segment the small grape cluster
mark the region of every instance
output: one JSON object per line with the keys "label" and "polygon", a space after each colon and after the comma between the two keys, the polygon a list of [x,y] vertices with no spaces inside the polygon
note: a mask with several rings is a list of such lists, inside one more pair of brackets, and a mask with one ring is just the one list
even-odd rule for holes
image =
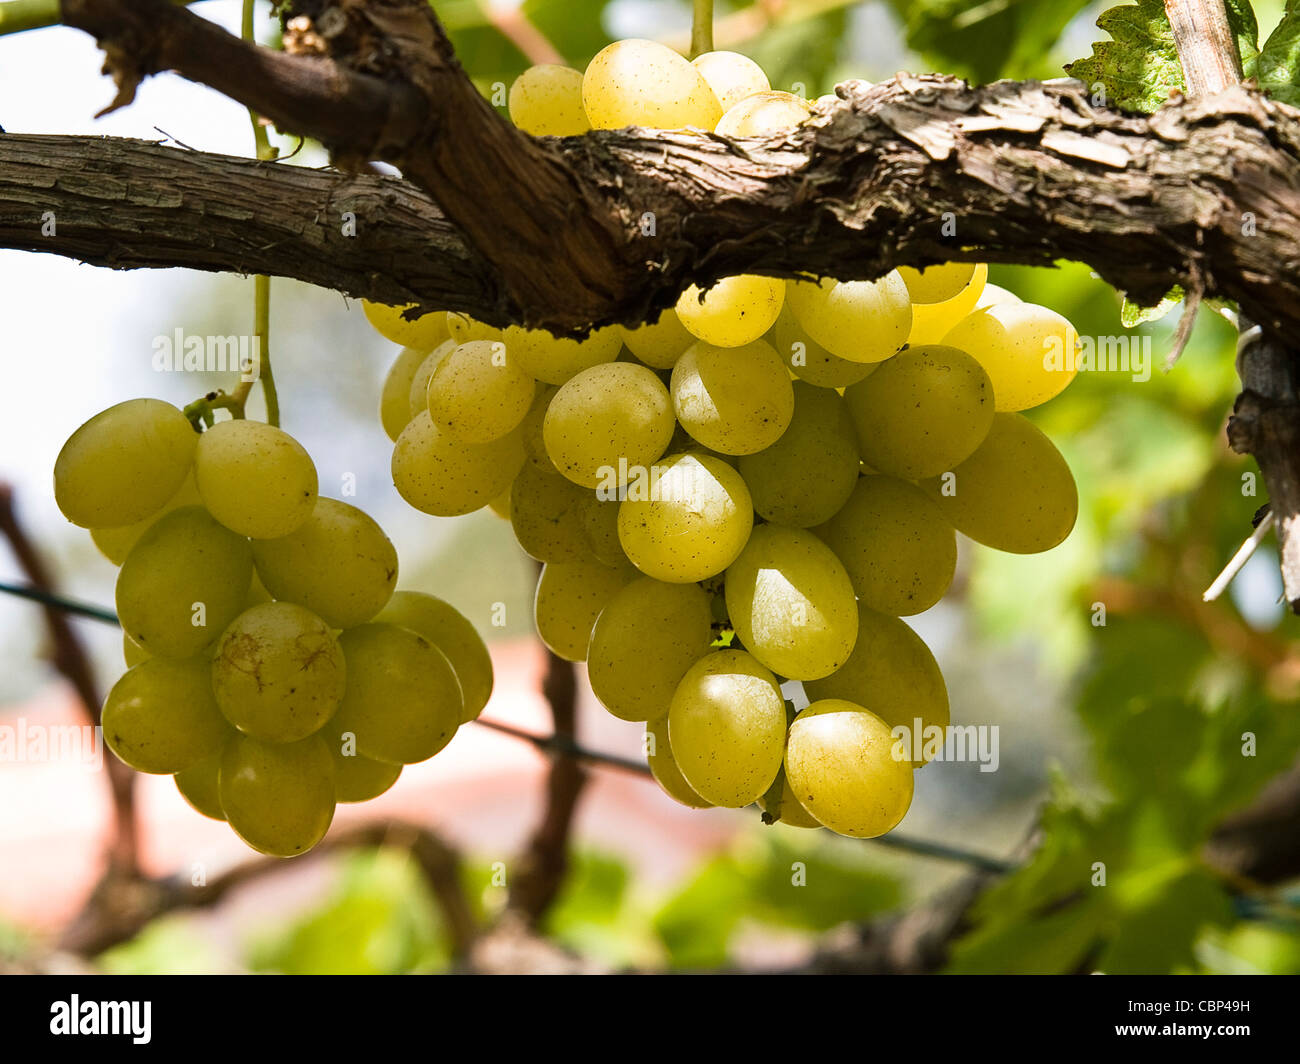
{"label": "small grape cluster", "polygon": [[434,595],[395,590],[399,562],[393,545],[373,518],[347,502],[319,496],[316,466],[300,443],[278,427],[236,417],[200,432],[182,410],[158,399],[135,399],[110,407],[81,426],[62,447],[54,469],[55,498],[67,519],[84,528],[119,570],[115,594],[128,668],[108,694],[101,713],[105,742],[122,761],[141,772],[172,775],[180,792],[200,814],[227,822],[240,838],[257,851],[285,858],[307,852],[326,834],[339,802],[366,802],[390,789],[406,765],[432,758],[486,703],[493,684],[492,661],[469,620]]}
{"label": "small grape cluster", "polygon": [[[489,507],[510,521],[522,549],[544,564],[534,600],[537,631],[556,655],[586,663],[593,692],[614,717],[646,724],[648,762],[663,790],[690,807],[761,805],[767,819],[870,838],[895,828],[912,802],[913,771],[935,755],[934,744],[900,741],[900,729],[944,732],[950,720],[947,688],[932,653],[903,620],[939,602],[955,576],[957,532],[1005,552],[1050,550],[1070,533],[1077,515],[1076,484],[1056,447],[1019,412],[1045,402],[1070,383],[1077,336],[1064,317],[987,283],[985,265],[953,263],[920,270],[899,269],[873,282],[735,276],[684,293],[674,308],[638,328],[602,327],[580,341],[516,327],[499,330],[465,316],[367,304],[366,314],[381,334],[404,346],[384,385],[380,416],[395,445],[391,471],[400,494],[418,510],[446,517]],[[732,137],[787,133],[814,113],[812,104],[772,88],[756,63],[732,52],[710,52],[691,62],[654,41],[626,40],[607,47],[582,72],[552,65],[532,67],[511,88],[508,110],[518,126],[535,135],[568,135],[628,125],[712,130]],[[811,704],[796,713],[783,694],[784,681],[801,681]]]}

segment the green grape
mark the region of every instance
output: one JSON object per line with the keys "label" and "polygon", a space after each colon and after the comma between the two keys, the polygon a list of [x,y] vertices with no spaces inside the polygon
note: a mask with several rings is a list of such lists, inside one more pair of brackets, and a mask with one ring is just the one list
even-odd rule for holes
{"label": "green grape", "polygon": [[759,339],[742,347],[722,348],[701,341],[692,346],[675,365],[671,378],[671,393],[677,418],[694,439],[711,450],[734,455],[752,454],[774,444],[786,430],[793,414],[794,400],[789,374],[772,346]]}
{"label": "green grape", "polygon": [[457,345],[478,341],[501,342],[506,338],[502,330],[479,321],[468,315],[454,312],[448,312],[447,319],[450,335]]}
{"label": "green grape", "polygon": [[449,743],[462,721],[464,702],[457,677],[444,653],[415,630],[387,622],[370,623],[345,632],[338,638],[347,662],[347,688],[330,730],[346,737],[348,732],[355,736],[355,749],[365,757],[394,764],[410,764],[426,761]]}
{"label": "green grape", "polygon": [[[429,390],[430,382],[437,369],[448,356],[459,348],[460,344],[454,340],[448,340],[427,354],[420,362],[409,382],[407,395],[408,417],[402,428],[421,413],[429,410]],[[490,341],[470,341],[476,343]]]}
{"label": "green grape", "polygon": [[665,794],[680,804],[697,809],[709,808],[713,805],[699,796],[684,779],[673,757],[668,732],[668,719],[666,713],[657,719],[647,723],[644,739],[647,753],[647,761],[653,777]]}
{"label": "green grape", "polygon": [[667,584],[642,576],[620,589],[608,602],[592,629],[588,657],[588,676],[593,693],[610,713],[625,721],[653,720],[667,713],[673,693],[690,666],[709,653],[712,640],[712,615],[709,597],[695,584]]}
{"label": "green grape", "polygon": [[712,130],[721,116],[722,109],[705,79],[690,62],[668,47],[650,40],[626,39],[608,45],[592,59],[584,74],[582,88],[583,104],[592,126],[597,129],[611,129],[634,125],[672,129],[690,127]]}
{"label": "green grape", "polygon": [[123,631],[123,655],[126,666],[130,668],[152,658],[151,654],[132,640],[129,634]]}
{"label": "green grape", "polygon": [[510,521],[519,545],[530,557],[543,562],[583,561],[589,557],[590,549],[584,522],[585,504],[591,494],[557,473],[543,472],[530,465],[525,465],[511,487]]}
{"label": "green grape", "polygon": [[462,693],[461,723],[476,719],[487,704],[493,689],[494,675],[492,660],[486,645],[472,623],[447,602],[423,592],[397,591],[379,616],[378,621],[410,629],[420,635],[442,652],[452,667]]}
{"label": "green grape", "polygon": [[414,377],[430,353],[421,348],[404,347],[386,375],[381,392],[380,407],[380,416],[382,427],[390,440],[395,441],[402,430],[411,419],[410,398]]}
{"label": "green grape", "polygon": [[473,512],[485,506],[509,487],[526,460],[519,431],[486,444],[473,444],[455,440],[440,431],[426,412],[417,416],[403,431],[394,448],[391,467],[394,484],[401,496],[416,509],[435,516],[456,516]]}
{"label": "green grape", "polygon": [[997,285],[991,284],[985,284],[978,299],[974,305],[973,310],[980,310],[990,306],[1008,303],[1022,303],[1021,299],[1013,293]]}
{"label": "green grape", "polygon": [[780,770],[785,743],[787,717],[784,702],[774,675],[749,654],[738,650],[720,650],[701,658],[688,670],[672,697],[668,717],[668,730],[673,758],[688,785],[708,803],[736,809],[753,803],[768,790]]}
{"label": "green grape", "polygon": [[651,369],[632,363],[608,363],[583,371],[564,384],[552,398],[544,419],[543,434],[546,450],[558,472],[582,487],[611,490],[624,483],[636,469],[648,469],[666,450],[675,429],[673,406],[667,388]]}
{"label": "green grape", "polygon": [[975,279],[976,263],[948,263],[923,268],[919,270],[909,267],[900,267],[898,272],[907,286],[910,298],[914,304],[938,304],[950,301],[960,295]]}
{"label": "green grape", "polygon": [[803,807],[823,825],[842,835],[858,838],[874,838],[889,832],[905,817],[913,795],[913,768],[909,761],[895,757],[895,742],[888,724],[871,712],[845,700],[831,699],[811,703],[791,723],[785,758],[785,769],[791,790]]}
{"label": "green grape", "polygon": [[534,379],[506,357],[507,347],[502,342],[477,341],[458,346],[439,361],[428,383],[427,407],[435,423],[450,436],[472,443],[488,443],[509,433],[520,423],[531,407],[536,387]]}
{"label": "green grape", "polygon": [[222,713],[240,732],[274,743],[294,743],[318,731],[340,706],[346,683],[346,669],[343,652],[326,622],[306,608],[289,602],[271,602],[247,609],[224,631],[211,667],[211,686]]}
{"label": "green grape", "polygon": [[793,385],[794,413],[787,430],[774,444],[755,454],[740,457],[738,468],[751,493],[755,509],[766,521],[805,529],[826,522],[845,505],[857,482],[860,462],[857,439],[845,400],[833,391],[796,380]]}
{"label": "green grape", "polygon": [[694,583],[719,574],[733,562],[748,540],[753,522],[752,498],[740,474],[718,458],[691,453],[670,456],[657,463],[658,476],[649,486],[636,480],[630,485],[618,515],[619,539],[629,560],[644,574],[668,583]]}
{"label": "green grape", "polygon": [[698,339],[715,346],[729,348],[740,347],[758,340],[772,327],[784,304],[785,284],[782,280],[754,275],[738,275],[721,279],[705,291],[693,284],[682,293],[676,306],[677,315],[684,328]]}
{"label": "green grape", "polygon": [[589,553],[598,561],[608,566],[619,566],[630,563],[620,543],[618,532],[618,515],[620,503],[616,500],[602,500],[594,495],[584,493],[582,502],[581,521]]}
{"label": "green grape", "polygon": [[506,331],[505,338],[510,358],[526,372],[538,380],[560,386],[579,373],[592,367],[615,361],[622,345],[623,333],[618,326],[595,329],[586,339],[580,341],[565,337],[557,337],[544,330],[527,330],[514,327]]}
{"label": "green grape", "polygon": [[190,658],[214,641],[243,608],[252,580],[252,556],[249,542],[216,522],[202,506],[183,507],[159,519],[139,540],[121,567],[116,586],[116,607],[123,629],[138,645],[152,655],[173,658]]}
{"label": "green grape", "polygon": [[292,857],[309,851],[324,837],[333,819],[336,801],[333,760],[323,740],[317,734],[294,744],[274,744],[237,734],[224,749],[219,774],[219,802],[233,831],[250,847],[269,856]]}
{"label": "green grape", "polygon": [[104,740],[123,762],[139,771],[152,774],[172,774],[192,766],[220,751],[229,731],[210,690],[206,659],[175,661],[156,658],[145,661],[124,673],[110,691],[104,703],[102,718]]}
{"label": "green grape", "polygon": [[636,570],[627,565],[614,568],[588,561],[584,562],[550,563],[544,565],[537,586],[534,608],[535,627],[544,644],[557,655],[569,661],[585,661],[593,628],[599,615],[616,593],[636,576]]}
{"label": "green grape", "polygon": [[1079,339],[1072,325],[1061,315],[1044,307],[1026,303],[1000,303],[968,315],[956,324],[944,338],[943,343],[965,350],[984,366],[992,382],[997,411],[1002,412],[1021,411],[1044,403],[1062,392],[1077,374],[1076,348]]}
{"label": "green grape", "polygon": [[949,699],[944,678],[930,650],[917,634],[901,619],[881,614],[860,605],[858,638],[852,654],[842,667],[832,675],[803,684],[809,700],[842,699],[860,706],[874,714],[892,728],[903,727],[914,733],[920,720],[921,750],[926,738],[936,734],[932,729],[946,730],[950,722]]}
{"label": "green grape", "polygon": [[[823,827],[800,803],[790,787],[788,780],[783,770],[780,777],[781,787],[779,804],[773,816],[773,821],[794,827],[816,829]],[[756,802],[763,813],[771,813],[766,794]]]}
{"label": "green grape", "polygon": [[537,392],[529,411],[520,424],[519,430],[528,465],[542,472],[553,474],[558,473],[547,452],[544,439],[544,424],[551,400],[558,391],[558,386],[539,384]]}
{"label": "green grape", "polygon": [[522,130],[536,136],[564,136],[581,135],[590,129],[582,98],[583,73],[559,64],[538,64],[527,69],[512,83],[508,98],[508,109],[511,120]]}
{"label": "green grape", "polygon": [[255,566],[249,590],[244,601],[244,609],[272,601],[272,597],[263,584],[256,570],[256,556],[255,558]]}
{"label": "green grape", "polygon": [[1067,463],[1048,437],[1031,422],[1019,414],[998,414],[985,441],[968,459],[950,472],[925,484],[945,518],[971,539],[1004,552],[1024,554],[1044,552],[1061,543],[1073,529],[1078,513],[1078,491]]}
{"label": "green grape", "polygon": [[352,628],[371,619],[388,603],[398,576],[398,552],[378,524],[368,514],[342,501],[321,497],[309,519],[287,537],[255,541],[252,546],[257,573],[274,598],[294,602],[309,609],[335,629]]}
{"label": "green grape", "polygon": [[896,270],[873,282],[841,282],[828,278],[820,282],[792,281],[787,284],[787,304],[800,327],[814,340],[835,356],[852,362],[877,363],[895,355],[907,342],[912,320],[912,307],[905,284]]}
{"label": "green grape", "polygon": [[684,352],[695,342],[695,337],[684,327],[674,308],[666,308],[653,323],[644,324],[635,329],[623,329],[623,339],[628,349],[642,362],[655,369],[671,369]]}
{"label": "green grape", "polygon": [[227,820],[220,804],[219,774],[224,745],[214,754],[189,767],[174,774],[173,779],[178,791],[189,805],[203,816],[219,821]]}
{"label": "green grape", "polygon": [[987,435],[994,416],[993,390],[988,377],[979,363],[960,349],[938,345],[910,348],[889,360],[873,376],[845,390],[844,397],[857,432],[862,460],[877,471],[908,479],[920,479],[948,471],[968,457]]}
{"label": "green grape", "polygon": [[104,556],[115,565],[121,566],[139,538],[161,517],[181,507],[200,504],[200,499],[192,475],[188,475],[180,488],[160,510],[131,525],[91,530],[91,538]]}
{"label": "green grape", "polygon": [[740,53],[719,50],[706,52],[696,57],[692,62],[709,86],[724,113],[746,98],[758,93],[770,91],[770,83],[764,71],[755,61]]}
{"label": "green grape", "polygon": [[731,107],[716,124],[715,130],[718,135],[727,137],[768,136],[793,130],[805,121],[812,112],[811,104],[799,97],[783,91],[765,91],[752,94]]}
{"label": "green grape", "polygon": [[449,338],[447,314],[440,311],[430,312],[413,319],[404,318],[404,313],[416,305],[391,306],[363,300],[363,308],[366,317],[374,329],[387,339],[402,346],[419,348],[428,352]]}
{"label": "green grape", "polygon": [[805,681],[831,674],[845,663],[857,639],[858,618],[853,589],[847,573],[835,554],[810,532],[772,524],[756,526],[745,549],[726,571],[725,596],[728,615],[742,644],[762,664],[781,676]]}
{"label": "green grape", "polygon": [[785,305],[769,336],[769,340],[780,355],[793,375],[817,387],[831,389],[842,389],[863,380],[879,368],[879,363],[852,362],[833,355],[809,336],[796,321],[789,307]]}
{"label": "green grape", "polygon": [[343,803],[358,803],[372,800],[389,790],[401,775],[402,766],[374,760],[356,752],[355,734],[348,733],[347,738],[332,720],[320,733],[333,759],[336,801]]}
{"label": "green grape", "polygon": [[217,424],[200,436],[195,461],[196,486],[205,506],[216,520],[241,535],[256,539],[268,539],[288,535],[309,518],[316,504],[318,487],[317,471],[307,451],[291,435],[269,424],[243,419],[234,419]]}
{"label": "green grape", "polygon": [[508,521],[510,517],[511,494],[512,488],[508,488],[488,504],[488,508],[497,516]]}
{"label": "green grape", "polygon": [[906,616],[924,612],[940,600],[951,583],[956,567],[956,538],[953,526],[927,494],[907,481],[883,475],[861,477],[848,503],[830,522],[814,530],[843,562],[857,595],[865,606],[893,616]]}
{"label": "green grape", "polygon": [[199,438],[183,413],[173,405],[153,398],[126,401],[104,410],[79,427],[64,444],[57,457],[53,472],[55,500],[66,519],[84,528],[117,528],[143,521],[161,510],[183,486],[191,468]]}
{"label": "green grape", "polygon": [[971,282],[954,298],[945,302],[932,304],[912,304],[912,324],[908,339],[908,345],[914,347],[942,343],[946,334],[976,307],[988,287],[985,283],[989,268],[984,264],[977,264]]}

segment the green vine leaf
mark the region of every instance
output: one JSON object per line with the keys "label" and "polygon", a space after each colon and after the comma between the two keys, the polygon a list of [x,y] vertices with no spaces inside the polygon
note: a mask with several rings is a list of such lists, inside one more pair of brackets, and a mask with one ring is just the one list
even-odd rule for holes
{"label": "green vine leaf", "polygon": [[1282,19],[1266,41],[1257,60],[1256,77],[1261,88],[1275,98],[1293,106],[1300,106],[1300,0],[1288,0]]}
{"label": "green vine leaf", "polygon": [[1131,329],[1141,324],[1156,321],[1166,316],[1184,300],[1185,293],[1181,286],[1175,286],[1154,306],[1143,306],[1132,301],[1125,295],[1121,311],[1121,320],[1124,327]]}

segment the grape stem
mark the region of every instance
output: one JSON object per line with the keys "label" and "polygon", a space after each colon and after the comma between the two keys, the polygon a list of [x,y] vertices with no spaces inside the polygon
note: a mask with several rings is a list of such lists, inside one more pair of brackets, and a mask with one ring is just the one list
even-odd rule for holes
{"label": "grape stem", "polygon": [[690,53],[692,58],[713,50],[713,24],[714,4],[713,0],[694,0],[692,29]]}

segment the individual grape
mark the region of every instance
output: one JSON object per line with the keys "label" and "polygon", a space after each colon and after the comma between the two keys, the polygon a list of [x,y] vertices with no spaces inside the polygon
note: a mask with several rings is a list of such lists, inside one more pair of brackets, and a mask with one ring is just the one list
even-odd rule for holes
{"label": "individual grape", "polygon": [[696,338],[687,330],[673,308],[666,308],[654,322],[645,324],[635,329],[625,328],[622,336],[627,347],[640,361],[655,369],[671,369],[684,352],[694,343]]}
{"label": "individual grape", "polygon": [[1061,315],[1044,307],[1026,303],[1000,303],[968,315],[956,324],[944,338],[943,343],[965,350],[984,366],[992,382],[998,412],[1021,411],[1041,404],[1061,393],[1077,374],[1076,347],[1079,339],[1072,325]]}
{"label": "individual grape", "polygon": [[989,306],[1007,303],[1019,303],[1023,302],[1018,296],[1004,288],[993,284],[985,284],[978,299],[974,305],[973,310],[979,310]]}
{"label": "individual grape", "polygon": [[904,351],[886,362],[869,378],[845,390],[844,398],[856,429],[862,460],[876,470],[909,480],[938,475],[965,460],[986,437],[994,416],[993,390],[988,377],[979,363],[960,349],[942,346],[922,346]]}
{"label": "individual grape", "polygon": [[511,494],[512,488],[508,488],[488,504],[489,509],[497,516],[508,521],[510,518]]}
{"label": "individual grape", "polygon": [[224,745],[215,754],[189,767],[174,774],[173,779],[178,791],[191,807],[205,817],[224,822],[226,818],[220,803],[219,774]]}
{"label": "individual grape", "polygon": [[774,675],[749,654],[738,650],[720,650],[701,658],[687,671],[672,698],[668,716],[668,730],[674,761],[690,788],[711,804],[737,809],[753,802],[768,790],[781,767],[786,731],[786,708]]}
{"label": "individual grape", "polygon": [[843,562],[857,595],[865,606],[893,616],[908,616],[925,611],[938,602],[952,582],[956,564],[956,538],[953,526],[927,494],[908,481],[881,475],[861,477],[848,503],[830,522],[814,530]]}
{"label": "individual grape", "polygon": [[794,412],[787,431],[773,444],[760,452],[740,457],[738,468],[751,493],[755,510],[767,521],[805,529],[826,522],[845,505],[857,482],[860,462],[857,439],[845,400],[833,391],[796,380],[793,385]]}
{"label": "individual grape", "polygon": [[634,125],[671,129],[691,127],[712,131],[723,111],[707,82],[694,65],[670,48],[651,40],[625,39],[606,46],[592,59],[584,74],[582,88],[583,103],[592,127],[599,129],[611,129]]}
{"label": "individual grape", "polygon": [[543,424],[544,445],[558,472],[582,487],[612,489],[624,483],[634,469],[648,469],[666,450],[675,429],[673,406],[667,388],[651,369],[632,363],[609,363],[583,371],[561,386],[550,402]]}
{"label": "individual grape", "polygon": [[736,52],[719,50],[702,53],[692,61],[712,91],[724,113],[749,96],[770,90],[770,82],[762,69],[753,59]]}
{"label": "individual grape", "polygon": [[346,683],[346,667],[343,652],[326,622],[306,608],[289,602],[271,602],[246,610],[224,631],[211,666],[211,686],[222,713],[240,732],[269,742],[294,743],[318,731],[340,706]]}
{"label": "individual grape", "polygon": [[566,337],[557,337],[543,330],[508,329],[505,335],[509,356],[526,372],[538,380],[559,386],[584,370],[616,360],[622,345],[623,333],[619,327],[613,326],[594,330],[582,341]]}
{"label": "individual grape", "polygon": [[642,576],[617,591],[600,614],[591,633],[588,656],[588,675],[592,691],[610,713],[626,721],[654,720],[666,714],[675,689],[691,665],[709,653],[712,640],[712,615],[709,597],[695,584],[667,584]]}
{"label": "individual grape", "polygon": [[401,496],[416,509],[435,516],[456,516],[473,512],[485,506],[510,486],[526,460],[519,431],[486,444],[473,444],[455,440],[438,429],[426,411],[419,415],[403,430],[394,448],[391,467],[394,484]]}
{"label": "individual grape", "polygon": [[901,619],[879,613],[859,604],[859,629],[857,642],[851,655],[841,668],[829,676],[803,684],[809,700],[841,699],[855,704],[873,713],[891,727],[903,727],[914,733],[920,720],[921,750],[927,737],[946,731],[950,721],[949,698],[944,678],[930,650],[917,634]]}
{"label": "individual grape", "polygon": [[544,421],[551,401],[558,390],[558,386],[539,384],[535,397],[528,413],[519,426],[519,430],[528,465],[544,473],[558,473],[546,450],[544,435]]}
{"label": "individual grape", "polygon": [[402,430],[411,420],[410,399],[414,377],[430,353],[421,348],[404,347],[390,368],[385,378],[381,393],[380,406],[380,416],[382,427],[390,440],[395,441]]}
{"label": "individual grape", "polygon": [[537,587],[534,608],[535,627],[544,644],[556,654],[568,661],[585,661],[593,628],[599,615],[616,593],[637,576],[632,566],[608,567],[596,562],[571,562],[567,563],[549,563],[544,566]]}
{"label": "individual grape", "polygon": [[948,263],[923,268],[919,270],[911,267],[900,267],[898,272],[907,286],[910,298],[914,304],[937,304],[949,301],[960,295],[975,279],[976,263]]}
{"label": "individual grape", "polygon": [[162,516],[184,506],[195,505],[201,503],[192,475],[186,477],[181,487],[160,510],[131,525],[109,528],[91,529],[91,538],[102,554],[116,566],[122,565],[132,548],[142,535]]}
{"label": "individual grape", "polygon": [[722,348],[701,341],[692,346],[675,365],[671,378],[671,393],[677,418],[694,439],[711,450],[734,455],[752,454],[774,444],[787,429],[793,414],[794,398],[789,375],[773,347],[759,339],[742,347]]}
{"label": "individual grape", "polygon": [[792,281],[787,284],[787,304],[800,327],[834,356],[857,363],[877,363],[893,356],[907,341],[912,319],[912,307],[905,283],[894,271],[873,282],[854,281],[840,282],[829,278],[820,282]]}
{"label": "individual grape", "polygon": [[683,327],[695,337],[715,346],[729,348],[740,347],[758,340],[772,327],[784,304],[785,284],[782,280],[755,275],[737,275],[724,278],[704,290],[693,284],[683,292],[676,305],[676,313]]}
{"label": "individual grape", "polygon": [[478,341],[458,346],[438,363],[428,384],[427,407],[435,423],[448,435],[472,443],[488,443],[509,433],[521,422],[532,404],[536,387],[534,379],[523,371],[515,361],[507,358],[507,346],[503,343]]}
{"label": "individual grape", "polygon": [[243,735],[235,735],[224,749],[219,774],[219,802],[233,831],[250,847],[269,856],[293,857],[311,850],[327,833],[335,811],[335,789],[333,761],[323,740],[317,734],[294,744],[271,744]]}
{"label": "individual grape", "polygon": [[833,552],[810,532],[772,524],[756,526],[744,550],[726,571],[725,596],[728,615],[743,646],[762,664],[781,676],[806,681],[828,675],[843,665],[855,645],[858,625],[857,608],[848,574]]}
{"label": "individual grape", "polygon": [[449,743],[461,723],[464,703],[458,679],[444,653],[416,631],[387,622],[370,623],[344,632],[338,639],[347,663],[347,687],[337,714],[330,725],[332,734],[355,736],[355,749],[365,757],[393,764],[410,764],[426,761]]}
{"label": "individual grape", "polygon": [[276,599],[294,602],[309,609],[335,629],[352,628],[373,618],[391,597],[398,576],[398,559],[396,550],[379,525],[363,511],[342,501],[321,497],[309,519],[289,536],[253,542],[253,556],[258,576]]}
{"label": "individual grape", "polygon": [[617,500],[603,500],[592,494],[584,493],[581,517],[584,534],[589,552],[598,561],[608,566],[619,566],[630,563],[620,543],[618,532],[618,515],[620,504]]}
{"label": "individual grape", "polygon": [[500,329],[481,322],[465,314],[448,311],[447,320],[450,336],[458,345],[478,341],[503,342],[506,334]]}
{"label": "individual grape", "polygon": [[543,562],[565,562],[586,560],[591,552],[584,522],[585,504],[591,494],[559,474],[543,472],[526,464],[512,486],[510,519],[518,544],[530,557]]}
{"label": "individual grape", "polygon": [[709,808],[713,805],[699,796],[684,779],[673,757],[668,732],[667,713],[647,723],[645,737],[648,764],[653,778],[667,795],[680,804],[697,809]]}
{"label": "individual grape", "polygon": [[126,666],[130,668],[152,658],[151,654],[132,640],[129,634],[123,631],[123,655]]}
{"label": "individual grape", "polygon": [[507,104],[511,120],[522,130],[536,136],[562,136],[581,135],[590,129],[582,99],[583,73],[559,64],[539,64],[529,68],[515,80],[510,89]]}
{"label": "individual grape", "polygon": [[784,306],[768,337],[770,342],[795,376],[817,387],[829,389],[842,389],[863,380],[879,368],[880,363],[851,362],[833,355],[809,336],[797,322],[788,306]]}
{"label": "individual grape", "polygon": [[752,498],[740,474],[716,457],[693,453],[672,455],[656,465],[659,474],[652,484],[633,481],[618,514],[619,539],[628,558],[643,574],[668,583],[693,583],[721,573],[739,554],[749,537],[753,522]]}
{"label": "individual grape", "polygon": [[486,645],[473,624],[450,604],[434,596],[421,592],[398,590],[378,617],[378,621],[410,629],[423,637],[444,654],[451,666],[461,688],[463,703],[461,719],[463,723],[477,718],[488,702],[493,689],[494,675],[492,660]]}
{"label": "individual grape", "polygon": [[321,733],[333,761],[336,802],[357,803],[373,800],[390,789],[401,775],[402,766],[374,760],[356,752],[355,736],[349,732],[346,738],[332,720]]}
{"label": "individual grape", "polygon": [[[402,428],[421,413],[429,410],[429,386],[434,374],[443,361],[461,346],[456,340],[448,340],[434,349],[425,356],[410,379],[407,398],[408,418]],[[490,343],[493,341],[468,341],[472,343]]]}
{"label": "individual grape", "polygon": [[971,281],[957,296],[946,302],[931,304],[912,304],[912,324],[907,344],[914,347],[941,343],[948,331],[975,308],[987,287],[985,283],[988,272],[987,264],[977,264]]}
{"label": "individual grape", "polygon": [[363,300],[364,314],[374,329],[388,340],[405,347],[413,347],[427,351],[431,350],[449,338],[448,315],[440,311],[429,312],[413,319],[405,318],[404,313],[416,305],[391,306]]}
{"label": "individual grape", "polygon": [[925,483],[945,518],[971,539],[1001,551],[1025,554],[1047,551],[1063,541],[1074,527],[1078,512],[1078,492],[1068,465],[1051,441],[1031,422],[1019,414],[998,414],[984,443],[964,462],[945,475]]}
{"label": "individual grape", "polygon": [[765,91],[750,95],[731,107],[716,124],[715,130],[718,135],[727,137],[768,136],[796,129],[812,112],[811,104],[799,97],[783,91]]}
{"label": "individual grape", "polygon": [[84,528],[117,528],[141,522],[160,511],[183,486],[191,468],[199,438],[185,415],[173,405],[156,399],[135,399],[109,407],[80,426],[64,444],[57,457],[53,472],[55,500],[66,519]]}
{"label": "individual grape", "polygon": [[149,654],[171,658],[191,658],[216,639],[242,609],[251,584],[253,563],[249,543],[214,520],[202,506],[183,507],[159,519],[139,540],[120,569],[116,586],[116,608],[124,631]]}
{"label": "individual grape", "polygon": [[317,471],[305,448],[287,432],[265,423],[242,419],[234,419],[216,424],[200,436],[195,459],[196,486],[205,506],[216,520],[241,535],[256,539],[276,538],[290,534],[310,516],[316,503],[318,488]]}
{"label": "individual grape", "polygon": [[791,789],[787,778],[782,771],[779,803],[775,811],[770,810],[766,794],[756,802],[763,813],[772,815],[772,821],[794,827],[814,829],[819,829],[824,826],[805,810]]}
{"label": "individual grape", "polygon": [[219,711],[208,682],[208,662],[204,659],[177,661],[155,658],[145,661],[124,673],[110,691],[103,706],[102,723],[104,740],[123,762],[139,771],[152,774],[171,774],[184,770],[219,752],[230,731]]}
{"label": "individual grape", "polygon": [[905,817],[913,795],[913,770],[910,761],[894,757],[895,742],[888,725],[876,715],[848,701],[830,699],[812,703],[797,716],[790,727],[784,767],[791,789],[802,806],[825,826],[842,835],[859,838],[875,838],[892,830]]}

